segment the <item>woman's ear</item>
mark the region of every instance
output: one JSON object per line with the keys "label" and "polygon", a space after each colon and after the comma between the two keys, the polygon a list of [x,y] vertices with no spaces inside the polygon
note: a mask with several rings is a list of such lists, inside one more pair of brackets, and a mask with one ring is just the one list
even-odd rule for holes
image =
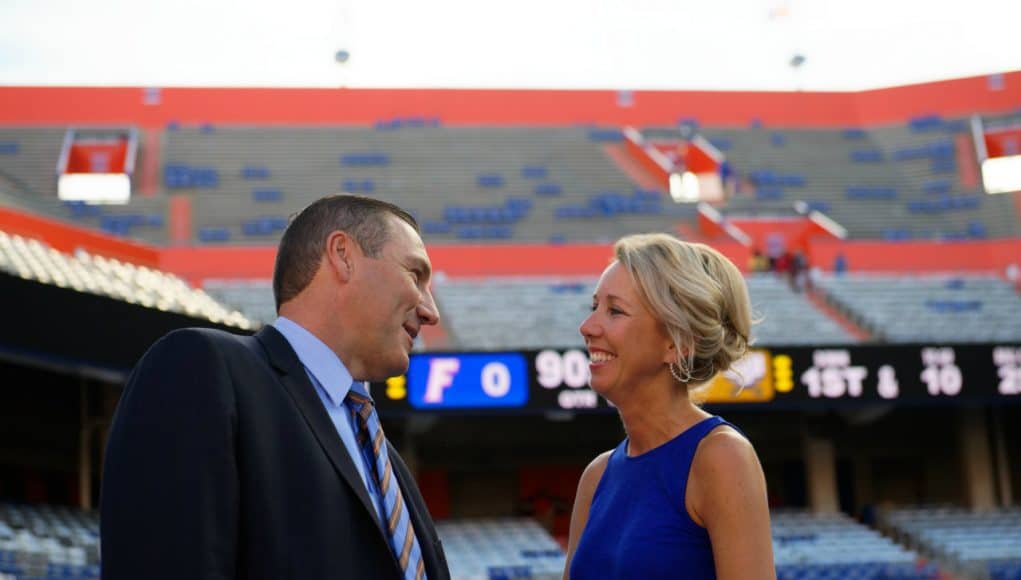
{"label": "woman's ear", "polygon": [[[682,347],[679,349],[672,339],[668,338],[666,347],[664,351],[664,355],[663,362],[667,364],[672,364],[677,363],[680,358],[687,358],[690,350],[686,347]],[[680,357],[678,355],[680,352]]]}
{"label": "woman's ear", "polygon": [[677,354],[677,348],[673,341],[673,340],[668,339],[665,351],[664,352],[663,362],[667,364],[672,364],[676,363],[678,359]]}

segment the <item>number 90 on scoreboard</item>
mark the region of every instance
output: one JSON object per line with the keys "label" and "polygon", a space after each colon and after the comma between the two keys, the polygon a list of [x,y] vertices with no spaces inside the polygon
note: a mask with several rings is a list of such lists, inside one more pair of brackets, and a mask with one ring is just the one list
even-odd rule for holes
{"label": "number 90 on scoreboard", "polygon": [[408,401],[413,408],[420,409],[508,408],[523,407],[529,402],[529,376],[525,355],[518,353],[459,353],[412,356],[408,374]]}

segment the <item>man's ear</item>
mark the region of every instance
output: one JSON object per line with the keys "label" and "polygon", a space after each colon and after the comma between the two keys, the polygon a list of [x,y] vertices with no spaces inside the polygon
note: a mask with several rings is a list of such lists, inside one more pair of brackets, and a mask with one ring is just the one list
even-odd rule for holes
{"label": "man's ear", "polygon": [[347,282],[351,279],[357,262],[361,254],[361,248],[353,238],[346,232],[338,230],[331,233],[327,238],[325,246],[325,260],[330,269],[340,281]]}

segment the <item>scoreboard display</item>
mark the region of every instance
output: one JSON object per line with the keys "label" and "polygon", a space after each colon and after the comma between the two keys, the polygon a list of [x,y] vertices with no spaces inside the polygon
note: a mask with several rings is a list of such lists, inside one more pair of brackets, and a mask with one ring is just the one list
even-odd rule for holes
{"label": "scoreboard display", "polygon": [[[981,401],[1021,402],[1021,344],[939,344],[935,345],[864,345],[754,349],[725,373],[717,375],[703,390],[706,404],[736,406],[822,408],[857,402],[919,404],[930,402]],[[397,413],[434,413],[476,411],[499,412],[595,412],[612,410],[612,406],[589,387],[588,354],[582,349],[549,349],[540,351],[413,353],[408,373],[372,386],[372,393],[381,411]]]}

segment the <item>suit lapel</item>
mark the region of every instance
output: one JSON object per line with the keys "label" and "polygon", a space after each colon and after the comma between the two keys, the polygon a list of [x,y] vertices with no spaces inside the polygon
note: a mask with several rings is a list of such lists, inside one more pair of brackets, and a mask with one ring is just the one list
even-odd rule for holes
{"label": "suit lapel", "polygon": [[280,374],[281,383],[292,398],[335,469],[352,490],[375,522],[381,538],[386,542],[378,515],[352,459],[347,452],[315,389],[296,354],[282,334],[268,324],[256,334],[256,338],[260,341],[267,353],[271,364]]}

